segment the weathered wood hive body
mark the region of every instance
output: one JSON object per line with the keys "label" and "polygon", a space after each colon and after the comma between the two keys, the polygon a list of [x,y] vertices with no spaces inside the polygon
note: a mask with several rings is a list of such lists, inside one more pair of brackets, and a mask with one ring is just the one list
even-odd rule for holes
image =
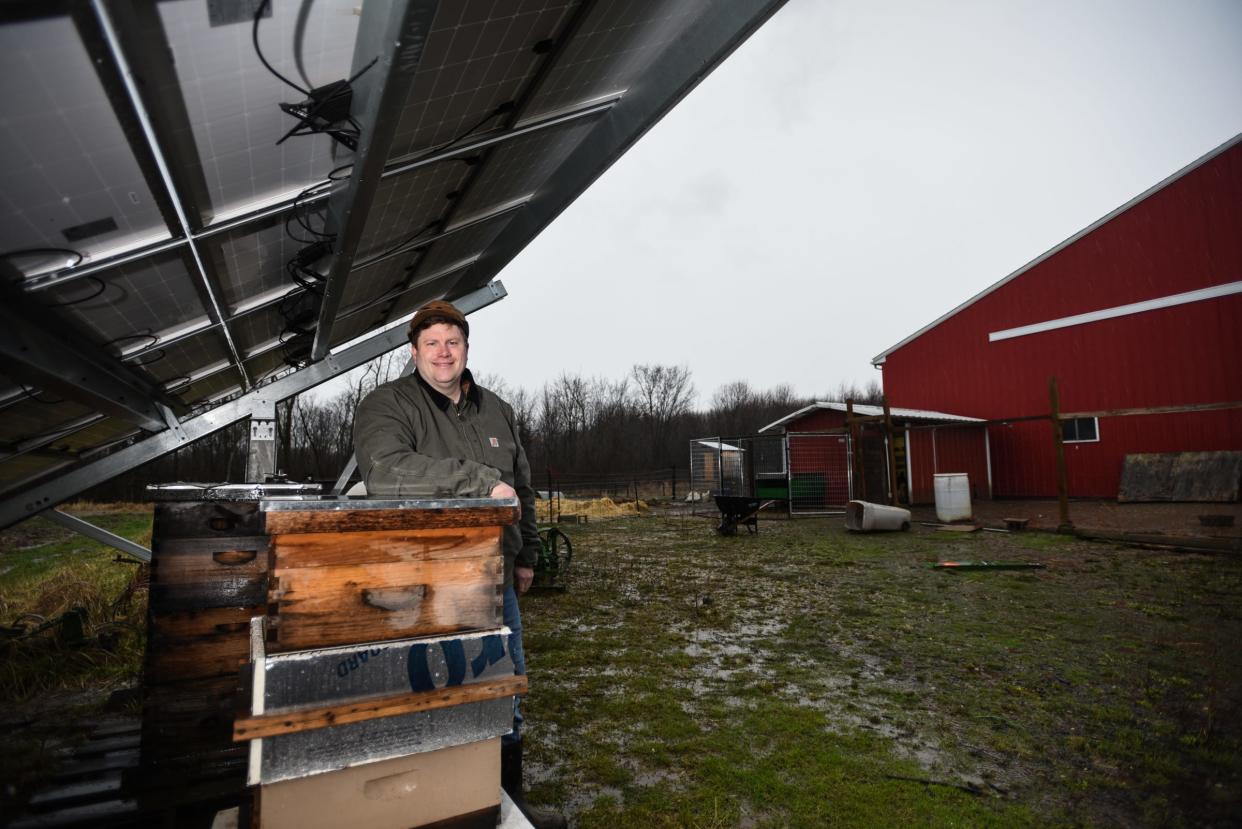
{"label": "weathered wood hive body", "polygon": [[229,789],[263,827],[338,825],[344,808],[358,826],[492,826],[499,803],[499,736],[511,728],[513,695],[525,691],[525,677],[515,677],[502,622],[502,528],[518,518],[517,500],[469,499],[429,501],[275,497],[261,488],[233,487],[226,491],[201,490],[199,499],[158,502],[155,516],[142,746],[143,779],[186,786],[205,768],[213,768],[215,788]]}

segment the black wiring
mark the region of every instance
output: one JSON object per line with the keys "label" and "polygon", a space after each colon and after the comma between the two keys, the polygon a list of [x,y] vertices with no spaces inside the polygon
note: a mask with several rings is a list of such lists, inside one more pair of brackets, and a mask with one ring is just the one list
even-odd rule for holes
{"label": "black wiring", "polygon": [[140,356],[147,359],[135,359],[127,363],[132,366],[139,367],[149,366],[156,363],[164,359],[167,355],[165,349],[161,348],[157,348]]}
{"label": "black wiring", "polygon": [[[352,95],[352,84],[373,67],[380,60],[378,55],[352,76],[347,79],[315,88],[306,88],[297,84],[274,68],[262,52],[258,35],[260,22],[271,0],[262,0],[254,14],[252,28],[252,44],[257,58],[270,73],[285,84],[305,96],[305,100],[299,104],[280,103],[280,109],[297,120],[297,124],[275,143],[280,145],[289,138],[317,134],[327,134],[351,151],[356,151],[362,128],[347,111]],[[331,115],[321,114],[327,109],[338,110]],[[345,107],[343,119],[338,113],[340,107]],[[343,122],[349,125],[349,129],[336,125]]]}
{"label": "black wiring", "polygon": [[98,286],[98,290],[93,293],[81,298],[57,303],[49,303],[47,307],[67,307],[77,305],[95,299],[106,291],[108,285],[100,277],[92,275],[87,275],[81,278],[92,281]]}
{"label": "black wiring", "polygon": [[[320,182],[305,188],[294,198],[284,224],[285,233],[290,239],[305,246],[286,263],[286,274],[296,287],[281,298],[276,310],[286,323],[278,338],[283,347],[284,364],[296,368],[304,366],[312,348],[324,286],[324,276],[314,269],[315,264],[332,253],[336,236],[322,228],[316,229],[310,222],[311,211],[303,208],[303,200],[319,191],[326,183]],[[351,151],[356,151],[362,128],[349,113],[320,115],[329,107],[339,111],[351,102],[343,97],[352,94],[351,85],[378,62],[377,56],[348,79],[313,89],[303,88],[276,70],[263,55],[258,38],[259,24],[271,0],[263,0],[256,9],[252,27],[252,41],[256,55],[271,74],[307,98],[300,104],[280,104],[281,110],[297,119],[298,123],[278,140],[277,145],[294,136],[326,133]],[[513,111],[516,103],[508,101],[498,106],[463,132],[443,143],[422,152],[414,160],[419,160],[445,151],[484,128],[493,119]],[[383,257],[401,251],[428,234],[443,228],[445,219],[436,219],[377,255]],[[344,181],[349,177],[338,175],[354,167],[351,162],[334,168],[326,176],[329,183]],[[477,155],[453,160],[473,166],[480,160]],[[296,234],[292,226],[295,221],[306,235]]]}
{"label": "black wiring", "polygon": [[65,402],[65,398],[53,400],[45,400],[38,397],[38,392],[32,390],[23,383],[18,380],[18,384],[27,398],[43,405],[57,405]]}
{"label": "black wiring", "polygon": [[252,41],[254,49],[258,58],[271,74],[292,88],[309,97],[310,91],[296,84],[280,73],[267,61],[260,48],[258,36],[259,24],[262,17],[269,4],[270,0],[262,0],[255,12],[252,29]]}
{"label": "black wiring", "polygon": [[[313,244],[320,239],[333,239],[336,235],[313,229],[309,223],[310,209],[305,210],[306,216],[301,212],[305,206],[301,204],[302,200],[324,186],[323,181],[312,185],[299,192],[294,198],[289,212],[285,220],[285,232],[290,239],[305,245]],[[290,221],[295,221],[307,232],[319,239],[310,239],[302,238],[294,234],[290,228]]]}
{"label": "black wiring", "polygon": [[[408,245],[418,242],[428,231],[441,229],[443,224],[443,219],[436,219],[429,222],[419,230],[383,251],[367,258],[370,259],[378,259],[399,252]],[[416,244],[411,250],[418,249]]]}
{"label": "black wiring", "polygon": [[451,148],[454,145],[464,140],[477,132],[490,121],[498,116],[506,114],[512,111],[515,105],[513,101],[506,101],[498,106],[469,128],[446,142],[423,151],[413,158],[406,159],[403,163],[413,163]]}
{"label": "black wiring", "polygon": [[409,289],[403,284],[398,284],[380,296],[360,306],[351,309],[337,315],[336,319],[339,321],[376,306],[384,303],[399,296]]}
{"label": "black wiring", "polygon": [[151,341],[141,348],[145,349],[154,346],[160,339],[158,335],[154,335],[149,328],[129,334],[118,337],[103,343],[102,347],[107,348],[121,342],[139,339],[148,339]]}
{"label": "black wiring", "polygon": [[[150,340],[139,349],[135,358],[129,358],[122,354],[118,355],[121,360],[135,367],[147,366],[158,362],[166,357],[166,351],[162,348],[151,350],[160,341],[160,337],[153,333],[149,328],[134,333],[115,338],[103,344],[103,348],[108,348],[118,343],[140,339]],[[153,354],[156,355],[148,359],[140,359]]]}

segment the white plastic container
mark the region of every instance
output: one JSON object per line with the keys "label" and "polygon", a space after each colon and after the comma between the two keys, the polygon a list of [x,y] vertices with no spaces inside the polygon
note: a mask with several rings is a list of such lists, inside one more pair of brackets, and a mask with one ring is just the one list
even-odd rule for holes
{"label": "white plastic container", "polygon": [[876,504],[852,499],[846,506],[846,529],[863,532],[897,530],[906,530],[910,528],[911,512],[903,508]]}
{"label": "white plastic container", "polygon": [[943,473],[934,475],[934,494],[937,519],[942,523],[950,523],[956,521],[969,521],[972,517],[972,511],[969,481],[967,473]]}

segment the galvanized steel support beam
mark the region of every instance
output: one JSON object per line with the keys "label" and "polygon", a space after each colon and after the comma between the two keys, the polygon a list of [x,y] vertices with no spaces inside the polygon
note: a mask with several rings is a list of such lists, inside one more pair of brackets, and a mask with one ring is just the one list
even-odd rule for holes
{"label": "galvanized steel support beam", "polygon": [[118,361],[102,352],[96,345],[80,341],[48,312],[7,285],[11,266],[0,261],[0,272],[6,284],[0,295],[0,357],[4,360],[5,372],[17,380],[79,402],[95,410],[121,418],[149,431],[162,431],[167,425],[159,403],[172,403],[157,386]]}
{"label": "galvanized steel support beam", "polygon": [[[177,88],[159,97],[157,107],[149,106],[143,96],[144,89],[152,96],[162,89],[167,78],[176,76],[169,46],[153,3],[116,3],[111,8],[102,0],[91,0],[99,26],[146,141],[146,149],[154,160],[177,219],[173,232],[183,237],[193,273],[197,275],[196,288],[200,291],[207,315],[219,325],[224,344],[246,389],[251,382],[227,322],[218,279],[201,253],[194,239],[194,230],[201,226],[206,209],[194,178],[187,179],[184,170],[195,168],[197,156],[192,145],[189,118]],[[114,25],[113,14],[120,18],[122,26]],[[175,152],[170,166],[165,154]],[[151,112],[157,113],[158,121],[153,120]]]}
{"label": "galvanized steel support beam", "polygon": [[[182,421],[180,435],[173,430],[167,429],[49,481],[6,496],[0,503],[0,530],[73,497],[81,492],[161,456],[187,442],[192,442],[250,416],[253,411],[259,410],[312,388],[407,343],[404,326],[392,326],[330,356],[326,359],[221,405],[201,415]],[[504,298],[507,293],[502,283],[496,281],[453,301],[463,313],[469,314]]]}
{"label": "galvanized steel support beam", "polygon": [[[199,241],[270,220],[282,218],[294,207],[294,196],[290,195],[233,215],[217,219],[191,234],[189,238],[171,238],[152,243],[139,243],[102,258],[71,267],[30,276],[21,281],[22,290],[33,292],[47,289],[162,253],[177,250],[187,245],[190,240]],[[469,155],[484,149],[521,137],[604,113],[620,100],[623,93],[617,93],[579,104],[534,120],[522,123],[510,130],[494,133],[472,140],[465,140],[449,149],[425,155],[409,155],[391,159],[382,175],[384,179],[400,175],[451,159]],[[297,202],[300,208],[311,207],[329,196],[327,189],[320,193],[313,193]],[[330,181],[324,180],[318,185],[326,188]]]}
{"label": "galvanized steel support beam", "polygon": [[264,483],[268,476],[276,475],[277,469],[277,421],[274,401],[268,396],[263,396],[251,412],[249,418],[246,482]]}
{"label": "galvanized steel support beam", "polygon": [[132,541],[102,528],[83,519],[55,509],[51,509],[41,513],[44,518],[82,535],[116,549],[141,561],[150,563],[152,556],[151,551]]}
{"label": "galvanized steel support beam", "polygon": [[[329,215],[325,231],[334,235],[333,252],[324,277],[322,298],[310,358],[312,362],[321,360],[329,353],[335,319],[379,183],[397,126],[398,115],[421,62],[425,42],[438,7],[436,0],[371,0],[362,7],[351,72],[354,77],[352,113],[359,124],[361,136],[347,185],[329,196]],[[364,68],[376,56],[379,62],[369,69]]]}

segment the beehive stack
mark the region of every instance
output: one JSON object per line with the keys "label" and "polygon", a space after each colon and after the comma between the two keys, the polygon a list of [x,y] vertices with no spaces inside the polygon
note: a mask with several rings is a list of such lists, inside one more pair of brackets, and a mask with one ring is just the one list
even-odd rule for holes
{"label": "beehive stack", "polygon": [[158,801],[177,811],[183,826],[193,822],[195,800],[227,805],[242,802],[245,790],[246,753],[231,740],[234,709],[239,689],[239,671],[248,658],[248,628],[251,617],[266,612],[268,543],[257,501],[242,502],[212,501],[157,503],[154,516],[147,647],[145,659],[141,751],[138,775],[127,783],[136,798],[148,804]]}
{"label": "beehive stack", "polygon": [[338,824],[342,811],[369,827],[494,826],[499,803],[499,736],[511,728],[513,695],[525,691],[524,677],[515,677],[502,622],[503,561],[500,548],[502,527],[517,519],[517,501],[461,500],[433,502],[353,501],[266,501],[261,504],[270,545],[268,611],[254,640],[252,707],[235,721],[234,738],[250,741],[250,782],[261,787],[259,811],[264,829]]}
{"label": "beehive stack", "polygon": [[511,728],[512,697],[525,691],[525,677],[515,677],[502,622],[502,527],[518,518],[517,500],[392,501],[268,498],[256,490],[249,499],[161,503],[156,506],[141,768],[149,791],[182,791],[208,770],[217,802],[248,802],[246,782],[258,793],[256,817],[266,829],[341,824],[341,815],[368,827],[493,826],[499,803],[499,736]]}

